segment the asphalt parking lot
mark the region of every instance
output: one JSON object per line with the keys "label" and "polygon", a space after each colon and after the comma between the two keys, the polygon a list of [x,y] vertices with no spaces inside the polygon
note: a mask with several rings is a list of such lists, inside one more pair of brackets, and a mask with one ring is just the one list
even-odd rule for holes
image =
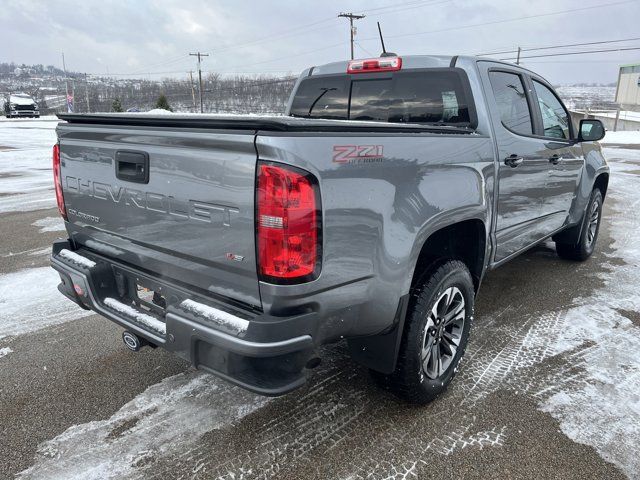
{"label": "asphalt parking lot", "polygon": [[270,399],[250,394],[214,377],[194,371],[186,363],[159,349],[130,353],[121,342],[121,329],[96,315],[81,310],[56,292],[57,276],[48,266],[48,248],[53,240],[64,236],[50,185],[50,146],[54,140],[53,120],[0,122],[0,478],[225,478],[341,479],[380,478],[640,478],[640,305],[640,215],[640,143],[612,142],[604,150],[613,170],[596,254],[584,264],[559,259],[549,241],[488,275],[478,297],[474,330],[458,376],[444,395],[426,407],[412,407],[376,387],[367,371],[350,360],[342,344],[325,347],[322,362],[305,387],[284,397]]}

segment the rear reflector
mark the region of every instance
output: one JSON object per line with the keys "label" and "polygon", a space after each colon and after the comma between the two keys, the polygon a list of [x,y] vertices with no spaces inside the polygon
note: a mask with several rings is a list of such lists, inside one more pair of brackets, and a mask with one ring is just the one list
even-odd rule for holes
{"label": "rear reflector", "polygon": [[58,143],[53,146],[53,171],[55,191],[57,204],[60,215],[67,221],[67,217],[62,188],[61,175],[60,152],[60,148]]}
{"label": "rear reflector", "polygon": [[258,258],[258,268],[261,279],[273,283],[297,283],[314,279],[319,272],[321,250],[320,243],[320,199],[317,181],[310,173],[293,167],[259,162],[257,185],[257,209],[256,227]]}
{"label": "rear reflector", "polygon": [[402,65],[402,57],[380,57],[382,58],[363,59],[350,61],[346,72],[351,74],[358,73],[365,73],[389,71],[397,71],[401,69]]}

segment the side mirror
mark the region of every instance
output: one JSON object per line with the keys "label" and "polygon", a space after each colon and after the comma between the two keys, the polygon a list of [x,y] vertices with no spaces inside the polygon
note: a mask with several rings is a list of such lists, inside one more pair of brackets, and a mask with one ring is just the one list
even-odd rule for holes
{"label": "side mirror", "polygon": [[578,142],[587,142],[598,141],[605,137],[605,130],[604,126],[600,120],[592,119],[584,119],[580,121],[580,125],[578,138]]}

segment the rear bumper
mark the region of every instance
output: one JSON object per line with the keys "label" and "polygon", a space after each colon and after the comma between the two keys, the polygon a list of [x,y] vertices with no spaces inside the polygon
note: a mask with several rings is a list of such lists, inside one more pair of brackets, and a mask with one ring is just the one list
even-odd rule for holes
{"label": "rear bumper", "polygon": [[[246,389],[265,395],[280,395],[304,385],[307,375],[306,364],[316,354],[312,335],[317,325],[317,313],[311,312],[285,317],[272,317],[263,313],[224,303],[190,291],[182,286],[173,284],[84,250],[75,252],[68,241],[57,241],[52,248],[51,265],[59,273],[61,280],[58,288],[61,293],[85,309],[91,309],[154,344],[173,352],[192,363],[195,367],[217,375]],[[156,292],[161,292],[167,303],[166,308],[160,313],[147,310],[132,302],[132,290],[136,284],[144,285]],[[150,315],[156,320],[144,321]]]}

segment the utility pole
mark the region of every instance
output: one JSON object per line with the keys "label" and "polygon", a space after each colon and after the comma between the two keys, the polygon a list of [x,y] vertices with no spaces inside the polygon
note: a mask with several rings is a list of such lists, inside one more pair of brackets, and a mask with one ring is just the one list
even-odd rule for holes
{"label": "utility pole", "polygon": [[339,13],[338,17],[348,18],[350,25],[350,38],[351,58],[353,61],[354,57],[354,35],[355,33],[354,20],[358,20],[366,17],[363,15],[357,15],[350,12],[348,13]]}
{"label": "utility pole", "polygon": [[189,72],[190,83],[192,96],[193,106],[193,111],[196,112],[196,108],[195,89],[193,82],[193,71],[189,71],[188,74]]}
{"label": "utility pole", "polygon": [[73,109],[73,105],[71,102],[68,79],[66,68],[64,53],[63,51],[62,54],[62,61],[65,78],[66,93],[65,102],[67,106],[67,113],[72,113]]}
{"label": "utility pole", "polygon": [[521,47],[518,47],[517,54],[516,64],[519,65],[520,63]]}
{"label": "utility pole", "polygon": [[202,80],[201,61],[201,57],[206,57],[210,55],[203,53],[199,52],[194,53],[189,53],[190,56],[197,56],[197,62],[199,82],[199,91],[200,109],[200,113],[203,113],[203,87]]}
{"label": "utility pole", "polygon": [[85,80],[85,95],[86,103],[87,113],[90,113],[89,90],[88,92],[88,77],[86,73],[84,74]]}

